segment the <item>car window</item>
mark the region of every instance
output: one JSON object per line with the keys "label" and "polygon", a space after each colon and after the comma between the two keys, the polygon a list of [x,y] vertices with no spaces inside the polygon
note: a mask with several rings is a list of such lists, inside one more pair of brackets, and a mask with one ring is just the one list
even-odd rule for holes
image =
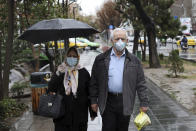
{"label": "car window", "polygon": [[194,37],[190,36],[188,36],[187,39],[194,39]]}

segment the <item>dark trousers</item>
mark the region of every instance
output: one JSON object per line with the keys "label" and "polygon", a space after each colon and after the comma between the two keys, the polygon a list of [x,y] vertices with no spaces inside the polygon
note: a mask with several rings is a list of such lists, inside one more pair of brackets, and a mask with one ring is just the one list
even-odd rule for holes
{"label": "dark trousers", "polygon": [[64,124],[64,125],[57,123],[55,123],[55,131],[87,131],[87,123],[83,123],[72,125],[74,126]]}
{"label": "dark trousers", "polygon": [[122,95],[117,95],[119,96],[113,95],[112,96],[109,92],[108,97],[105,110],[102,116],[102,131],[128,131],[129,122],[130,120],[130,116],[127,116],[123,115],[123,100]]}

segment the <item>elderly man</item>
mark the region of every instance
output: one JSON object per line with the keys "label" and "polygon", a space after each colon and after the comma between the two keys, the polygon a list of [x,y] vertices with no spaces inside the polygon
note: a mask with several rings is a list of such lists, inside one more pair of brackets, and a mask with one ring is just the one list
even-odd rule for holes
{"label": "elderly man", "polygon": [[96,113],[99,107],[102,118],[103,127],[102,125],[102,131],[128,131],[128,129],[130,118],[131,113],[132,115],[135,100],[136,92],[138,94],[140,102],[140,110],[147,112],[148,105],[147,88],[143,71],[141,64],[137,57],[129,53],[126,47],[127,41],[127,34],[125,29],[118,28],[113,31],[112,38],[113,47],[103,53],[97,56],[93,65],[91,78],[89,92],[90,92],[91,106]]}

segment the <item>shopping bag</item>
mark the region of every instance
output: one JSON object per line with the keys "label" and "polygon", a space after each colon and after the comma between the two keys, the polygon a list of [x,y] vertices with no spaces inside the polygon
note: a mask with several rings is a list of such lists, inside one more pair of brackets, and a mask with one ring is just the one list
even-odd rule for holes
{"label": "shopping bag", "polygon": [[134,123],[136,127],[138,130],[139,131],[144,127],[152,123],[151,122],[151,121],[148,115],[145,113],[141,111],[136,117],[134,121]]}

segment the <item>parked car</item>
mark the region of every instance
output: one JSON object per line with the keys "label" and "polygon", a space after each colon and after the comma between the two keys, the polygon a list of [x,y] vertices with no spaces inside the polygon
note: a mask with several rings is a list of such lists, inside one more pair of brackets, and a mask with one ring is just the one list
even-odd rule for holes
{"label": "parked car", "polygon": [[134,40],[134,36],[128,36],[128,42],[133,42]]}
{"label": "parked car", "polygon": [[85,38],[77,38],[77,41],[84,43],[85,43],[89,46],[87,47],[90,47],[90,49],[95,49],[95,50],[100,47],[100,44],[98,43],[92,42]]}
{"label": "parked car", "polygon": [[[79,48],[84,48],[88,46],[89,45],[85,42],[82,42],[78,40],[77,41],[77,37],[76,39],[74,38],[69,38],[69,43],[70,41],[69,46],[70,47],[76,46],[75,45]],[[76,40],[76,44],[75,43]]]}
{"label": "parked car", "polygon": [[[139,38],[138,42],[142,44],[144,44],[144,37],[143,36]],[[148,37],[146,37],[146,46],[148,46]],[[158,37],[157,39],[156,37],[156,43],[160,42],[159,41]]]}
{"label": "parked car", "polygon": [[[190,46],[195,47],[196,43],[196,41],[194,37],[192,36],[186,36],[188,41],[187,43],[189,47]],[[180,46],[180,43],[182,38],[175,43],[179,46]]]}
{"label": "parked car", "polygon": [[173,41],[173,39],[171,38],[167,38],[166,41],[168,43],[172,43]]}
{"label": "parked car", "polygon": [[[88,44],[86,43],[81,42],[76,39],[76,40],[75,42],[75,38],[69,38],[69,47],[77,46],[75,47],[86,49],[84,48],[88,46]],[[62,40],[60,41],[58,41],[57,44],[59,49],[64,48],[64,41]],[[53,41],[52,44],[53,47],[55,45]]]}
{"label": "parked car", "polygon": [[[140,37],[138,42],[142,44],[144,44],[144,37]],[[147,43],[147,39],[146,37],[146,41]]]}

